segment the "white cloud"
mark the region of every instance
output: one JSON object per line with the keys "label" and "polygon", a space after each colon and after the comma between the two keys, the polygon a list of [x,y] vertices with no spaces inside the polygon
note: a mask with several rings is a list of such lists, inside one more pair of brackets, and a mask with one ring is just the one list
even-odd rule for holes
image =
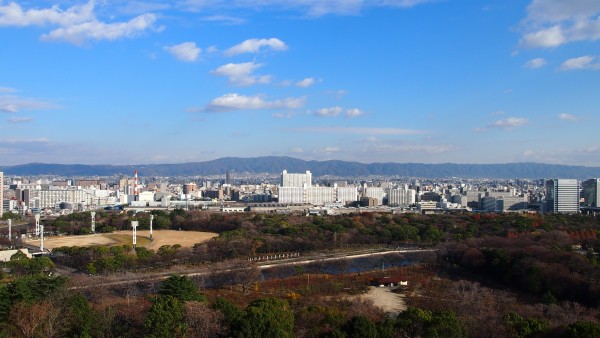
{"label": "white cloud", "polygon": [[113,40],[124,37],[133,37],[153,27],[157,16],[148,13],[137,16],[126,22],[118,22],[106,23],[99,20],[94,16],[95,1],[91,0],[84,4],[72,6],[63,11],[57,4],[49,8],[36,9],[23,9],[19,4],[12,2],[7,5],[0,5],[0,26],[14,26],[18,27],[35,26],[53,26],[58,27],[43,35],[41,39],[47,41],[64,41],[79,45],[88,40]]}
{"label": "white cloud", "polygon": [[303,88],[307,88],[315,84],[316,80],[314,78],[310,77],[297,82],[296,81],[296,86],[299,87]]}
{"label": "white cloud", "polygon": [[293,130],[301,132],[318,133],[334,133],[345,134],[368,135],[410,135],[421,134],[426,133],[426,131],[405,129],[395,128],[380,128],[358,127],[311,127],[307,128],[297,128]]}
{"label": "white cloud", "polygon": [[12,2],[7,5],[0,6],[0,26],[19,26],[21,27],[34,25],[39,26],[50,25],[69,26],[88,21],[93,19],[94,1],[90,1],[83,5],[76,5],[71,7],[64,11],[57,5],[44,9],[32,9],[24,10],[19,4]]}
{"label": "white cloud", "polygon": [[343,110],[343,108],[336,106],[337,107],[323,108],[319,109],[313,112],[313,115],[323,117],[331,117],[338,116]]}
{"label": "white cloud", "polygon": [[249,86],[255,84],[267,84],[271,82],[272,78],[270,75],[256,76],[252,73],[257,69],[264,65],[251,62],[247,62],[245,63],[231,63],[223,65],[211,72],[212,75],[227,77],[230,83],[237,86]]}
{"label": "white cloud", "polygon": [[197,60],[202,50],[197,46],[195,42],[185,42],[183,43],[171,46],[165,46],[164,49],[171,54],[177,59],[181,61],[188,62],[192,62]]}
{"label": "white cloud", "polygon": [[293,153],[299,154],[304,153],[304,150],[302,148],[296,147],[294,149],[293,147],[290,151]]}
{"label": "white cloud", "polygon": [[293,109],[303,107],[306,98],[288,98],[272,101],[267,101],[261,96],[246,96],[235,93],[230,93],[214,99],[211,103],[206,106],[202,111],[209,112],[221,112],[239,110],[279,109],[282,108]]}
{"label": "white cloud", "polygon": [[547,62],[545,59],[541,58],[535,58],[533,59],[528,61],[525,65],[526,68],[536,69],[544,66],[548,63]]}
{"label": "white cloud", "polygon": [[345,115],[345,116],[350,118],[359,117],[364,115],[364,112],[357,108],[352,108],[354,109],[350,109],[346,110]]}
{"label": "white cloud", "polygon": [[560,120],[573,121],[579,121],[580,119],[578,116],[566,113],[562,113],[558,115],[558,117]]}
{"label": "white cloud", "polygon": [[432,144],[434,145],[426,144],[417,144],[400,142],[399,144],[387,144],[383,143],[366,145],[363,149],[364,152],[371,153],[411,153],[415,152],[422,153],[434,154],[438,154],[454,150],[457,148],[453,145],[447,144]]}
{"label": "white cloud", "polygon": [[496,128],[505,129],[519,127],[524,125],[528,123],[528,119],[524,118],[521,118],[511,117],[506,119],[500,120],[498,120],[488,126],[490,128]]}
{"label": "white cloud", "polygon": [[8,121],[11,123],[24,123],[33,121],[33,118],[29,117],[13,117],[15,118],[10,118]]}
{"label": "white cloud", "polygon": [[126,22],[106,23],[95,20],[56,29],[47,34],[43,34],[41,38],[45,41],[63,41],[79,45],[81,45],[88,40],[116,40],[124,37],[131,38],[139,35],[149,29],[153,29],[157,17],[153,14],[144,14],[131,19]]}
{"label": "white cloud", "polygon": [[596,146],[589,146],[591,147],[575,148],[569,148],[563,147],[548,149],[529,149],[517,156],[516,160],[521,161],[546,163],[573,165],[573,163],[577,163],[578,165],[589,166],[600,166],[598,160],[600,157],[600,147]]}
{"label": "white cloud", "polygon": [[593,0],[534,0],[527,8],[528,15],[523,24],[525,33],[520,41],[520,45],[527,48],[551,48],[575,41],[594,41],[600,39],[600,2]]}
{"label": "white cloud", "polygon": [[340,148],[338,147],[328,146],[330,147],[327,147],[317,150],[317,152],[329,154],[334,153],[336,153],[340,151]]}
{"label": "white cloud", "polygon": [[276,51],[284,51],[288,49],[288,46],[282,41],[276,38],[272,38],[268,39],[250,39],[246,40],[239,44],[232,47],[225,51],[225,55],[230,56],[247,53],[256,53],[260,51],[264,47]]}
{"label": "white cloud", "polygon": [[558,70],[565,71],[571,70],[592,69],[600,69],[600,63],[594,63],[596,56],[583,56],[569,59],[562,63]]}

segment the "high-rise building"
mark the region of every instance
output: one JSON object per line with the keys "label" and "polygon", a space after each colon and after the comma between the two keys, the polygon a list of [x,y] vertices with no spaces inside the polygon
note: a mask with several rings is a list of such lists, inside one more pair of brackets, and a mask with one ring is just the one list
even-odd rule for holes
{"label": "high-rise building", "polygon": [[579,182],[575,179],[551,179],[546,181],[545,185],[546,189],[546,211],[552,213],[579,213]]}
{"label": "high-rise building", "polygon": [[310,171],[306,171],[306,174],[294,173],[288,173],[287,170],[283,170],[281,177],[281,187],[303,187],[305,186],[310,187],[312,184],[312,175]]}
{"label": "high-rise building", "polygon": [[583,182],[582,185],[583,191],[584,205],[590,207],[596,207],[596,208],[600,207],[600,178],[593,178],[595,179],[590,179]]}

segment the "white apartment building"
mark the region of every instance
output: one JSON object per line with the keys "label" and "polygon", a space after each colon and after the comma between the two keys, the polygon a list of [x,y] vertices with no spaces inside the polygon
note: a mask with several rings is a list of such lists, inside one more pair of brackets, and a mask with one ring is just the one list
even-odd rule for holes
{"label": "white apartment building", "polygon": [[335,186],[336,196],[336,200],[337,202],[341,202],[343,204],[348,204],[353,202],[358,201],[358,191],[357,187],[345,187]]}
{"label": "white apartment building", "polygon": [[366,197],[373,198],[377,199],[377,205],[382,205],[383,203],[383,199],[385,196],[385,192],[384,188],[380,187],[365,187],[363,191],[363,197]]}
{"label": "white apartment building", "polygon": [[304,187],[278,187],[278,193],[279,203],[287,204],[294,203],[305,203],[306,199],[306,192]]}
{"label": "white apartment building", "polygon": [[388,204],[392,206],[402,206],[411,205],[416,203],[416,191],[413,189],[395,188],[397,189],[390,189],[388,195]]}
{"label": "white apartment building", "polygon": [[336,201],[335,187],[316,187],[305,187],[306,193],[306,199],[305,203],[316,205],[323,205],[327,203],[332,203]]}
{"label": "white apartment building", "polygon": [[54,208],[63,202],[72,203],[82,203],[86,205],[91,204],[92,200],[92,195],[86,191],[81,189],[50,189],[46,190],[39,190],[39,208]]}
{"label": "white apartment building", "polygon": [[0,172],[0,216],[1,218],[3,214],[4,204],[4,183],[4,179],[3,172]]}
{"label": "white apartment building", "polygon": [[287,170],[283,170],[281,177],[281,187],[304,187],[305,185],[309,187],[312,186],[312,175],[310,171],[306,171],[306,174],[294,173],[288,173]]}

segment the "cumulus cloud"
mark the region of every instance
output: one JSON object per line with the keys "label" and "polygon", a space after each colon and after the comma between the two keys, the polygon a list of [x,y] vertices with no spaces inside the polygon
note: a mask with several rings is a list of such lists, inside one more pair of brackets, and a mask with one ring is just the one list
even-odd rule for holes
{"label": "cumulus cloud", "polygon": [[197,60],[201,53],[201,49],[197,46],[195,42],[185,42],[180,44],[169,46],[165,46],[164,49],[178,60],[186,62],[192,62]]}
{"label": "cumulus cloud", "polygon": [[558,117],[560,120],[571,121],[579,121],[580,119],[578,116],[566,113],[562,113],[558,115]]}
{"label": "cumulus cloud", "polygon": [[271,50],[278,51],[284,51],[288,49],[288,46],[282,41],[276,38],[271,38],[267,39],[250,39],[246,40],[241,43],[230,48],[225,51],[225,55],[230,56],[247,53],[256,53],[266,48]]}
{"label": "cumulus cloud", "polygon": [[231,63],[223,65],[212,71],[211,74],[218,76],[228,77],[229,84],[230,83],[237,86],[249,86],[255,84],[267,84],[271,82],[272,78],[270,75],[257,76],[253,74],[255,70],[263,66],[264,65],[251,62],[244,63]]}
{"label": "cumulus cloud", "polygon": [[222,112],[240,110],[250,110],[273,109],[279,109],[283,108],[290,109],[301,108],[304,104],[306,98],[288,98],[272,101],[265,100],[262,96],[246,96],[235,93],[229,93],[215,99],[205,107],[202,111],[209,112]]}
{"label": "cumulus cloud", "polygon": [[135,37],[150,29],[154,28],[154,24],[156,21],[156,16],[153,14],[144,14],[131,19],[126,22],[106,23],[96,20],[86,22],[56,29],[48,33],[41,36],[42,40],[47,41],[63,41],[79,45],[81,45],[88,40],[114,40],[122,38],[130,38]]}
{"label": "cumulus cloud", "polygon": [[358,127],[310,127],[306,128],[297,128],[293,130],[301,132],[318,133],[334,133],[345,134],[368,135],[410,135],[421,134],[426,133],[426,131],[405,129],[395,128],[380,128]]}
{"label": "cumulus cloud", "polygon": [[343,110],[343,108],[336,106],[337,107],[323,108],[319,109],[313,112],[313,115],[321,117],[331,117],[338,116]]}
{"label": "cumulus cloud", "polygon": [[536,69],[544,66],[548,63],[547,62],[545,59],[541,58],[535,58],[533,59],[528,61],[525,65],[526,68]]}
{"label": "cumulus cloud", "polygon": [[364,115],[364,112],[357,108],[352,108],[354,109],[350,109],[346,110],[345,115],[347,117],[352,118],[359,117]]}
{"label": "cumulus cloud", "polygon": [[0,6],[0,26],[18,26],[22,27],[29,26],[39,26],[50,25],[69,26],[85,22],[94,19],[93,11],[94,9],[94,1],[90,1],[82,5],[76,5],[71,7],[66,10],[62,10],[58,5],[54,5],[50,8],[42,9],[32,9],[24,10],[19,4],[12,2],[7,5]]}
{"label": "cumulus cloud", "polygon": [[128,21],[108,23],[98,20],[94,14],[95,1],[91,0],[85,4],[72,6],[63,11],[57,4],[49,8],[37,9],[23,9],[19,4],[12,2],[7,5],[0,5],[0,26],[14,26],[18,27],[35,26],[58,26],[40,37],[45,41],[63,41],[79,45],[88,40],[113,40],[125,37],[134,37],[149,29],[153,28],[157,16],[148,13],[137,16]]}
{"label": "cumulus cloud", "polygon": [[600,69],[600,63],[595,63],[596,56],[587,56],[583,56],[569,59],[562,63],[558,70],[565,71],[571,70],[594,69]]}
{"label": "cumulus cloud", "polygon": [[520,46],[528,48],[550,48],[557,47],[570,42],[579,41],[594,41],[600,39],[600,2],[591,0],[533,0],[527,9],[528,15],[523,24],[525,33],[521,39]]}
{"label": "cumulus cloud", "polygon": [[314,78],[310,77],[308,78],[306,78],[295,83],[297,87],[305,88],[309,87],[315,84],[316,80]]}

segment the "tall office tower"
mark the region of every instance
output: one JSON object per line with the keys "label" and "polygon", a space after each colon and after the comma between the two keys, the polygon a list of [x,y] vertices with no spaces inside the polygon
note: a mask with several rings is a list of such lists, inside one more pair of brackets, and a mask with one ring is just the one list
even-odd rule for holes
{"label": "tall office tower", "polygon": [[579,182],[575,179],[551,179],[546,181],[546,211],[553,213],[579,213]]}
{"label": "tall office tower", "polygon": [[597,178],[587,180],[582,183],[583,191],[584,202],[585,206],[592,207],[596,207],[596,208],[600,207],[600,179]]}
{"label": "tall office tower", "polygon": [[3,204],[4,198],[3,194],[4,190],[4,186],[3,181],[4,181],[3,172],[0,172],[0,217],[2,217],[3,213],[3,208],[4,202]]}
{"label": "tall office tower", "polygon": [[308,187],[312,186],[312,175],[310,171],[306,171],[306,174],[292,173],[288,173],[287,170],[283,170],[281,177],[281,187],[302,187],[306,186]]}

